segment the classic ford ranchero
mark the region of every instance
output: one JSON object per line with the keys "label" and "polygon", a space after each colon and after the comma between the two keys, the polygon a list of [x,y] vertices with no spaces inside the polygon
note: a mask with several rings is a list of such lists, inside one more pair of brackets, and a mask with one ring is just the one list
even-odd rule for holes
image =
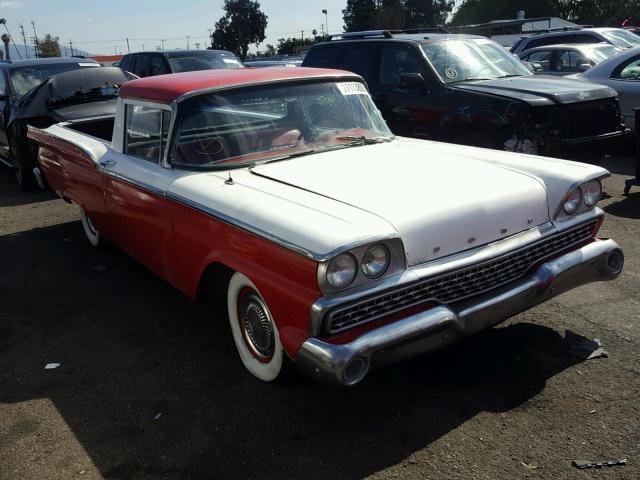
{"label": "classic ford ranchero", "polygon": [[613,240],[596,237],[604,215],[597,207],[606,170],[590,165],[449,144],[393,137],[358,75],[336,70],[276,68],[194,72],[132,80],[121,87],[115,115],[61,123],[42,129],[31,127],[28,136],[39,145],[36,177],[44,178],[61,198],[79,205],[84,232],[94,246],[107,238],[194,300],[225,293],[231,330],[242,362],[253,375],[268,382],[283,376],[293,364],[318,381],[344,385],[356,385],[374,367],[451,344],[462,337],[490,327],[576,286],[617,277],[623,266],[623,253]]}

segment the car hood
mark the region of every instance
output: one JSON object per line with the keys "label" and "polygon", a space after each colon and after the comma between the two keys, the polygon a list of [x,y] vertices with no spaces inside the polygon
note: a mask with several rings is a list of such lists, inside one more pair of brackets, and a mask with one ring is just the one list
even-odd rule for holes
{"label": "car hood", "polygon": [[549,221],[549,212],[545,186],[539,178],[522,172],[455,154],[433,156],[427,147],[431,142],[394,141],[389,143],[349,148],[258,166],[251,170],[252,176],[270,180],[346,204],[376,216],[392,225],[404,244],[408,265],[418,264],[499,240]]}
{"label": "car hood", "polygon": [[538,75],[534,76],[522,76],[518,77],[456,83],[452,88],[483,93],[521,100],[533,106],[557,104],[566,104],[615,97],[617,92],[608,87],[565,78]]}

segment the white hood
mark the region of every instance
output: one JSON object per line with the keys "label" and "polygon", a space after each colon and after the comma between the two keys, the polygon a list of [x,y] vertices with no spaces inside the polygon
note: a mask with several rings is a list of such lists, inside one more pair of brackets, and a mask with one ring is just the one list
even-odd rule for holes
{"label": "white hood", "polygon": [[414,265],[495,241],[549,221],[549,212],[545,187],[537,177],[505,167],[458,155],[443,155],[426,147],[426,142],[395,141],[384,144],[355,147],[259,166],[252,170],[253,174],[280,182],[342,202],[380,217],[395,228],[404,244],[409,265]]}

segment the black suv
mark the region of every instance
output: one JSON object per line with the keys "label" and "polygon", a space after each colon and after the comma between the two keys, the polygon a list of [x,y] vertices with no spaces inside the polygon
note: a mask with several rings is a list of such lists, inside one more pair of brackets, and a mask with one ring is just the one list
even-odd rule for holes
{"label": "black suv", "polygon": [[171,51],[139,52],[125,55],[119,63],[119,67],[140,77],[144,77],[191,71],[214,69],[222,69],[245,68],[242,63],[232,52],[217,50],[177,50]]}
{"label": "black suv", "polygon": [[535,76],[516,58],[495,42],[480,36],[435,33],[431,30],[404,32],[375,31],[343,34],[328,42],[314,45],[305,58],[302,66],[343,69],[357,73],[365,79],[375,102],[395,134],[519,152],[562,155],[567,153],[570,147],[584,146],[593,151],[594,143],[608,147],[630,133],[622,123],[615,91],[607,87],[573,80]]}

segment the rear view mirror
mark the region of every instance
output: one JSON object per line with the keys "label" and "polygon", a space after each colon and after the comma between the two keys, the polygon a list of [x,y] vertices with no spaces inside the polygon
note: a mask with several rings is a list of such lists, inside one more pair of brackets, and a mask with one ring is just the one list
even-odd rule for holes
{"label": "rear view mirror", "polygon": [[418,89],[424,87],[426,84],[426,82],[420,73],[405,73],[400,75],[400,80],[402,88],[407,88]]}

